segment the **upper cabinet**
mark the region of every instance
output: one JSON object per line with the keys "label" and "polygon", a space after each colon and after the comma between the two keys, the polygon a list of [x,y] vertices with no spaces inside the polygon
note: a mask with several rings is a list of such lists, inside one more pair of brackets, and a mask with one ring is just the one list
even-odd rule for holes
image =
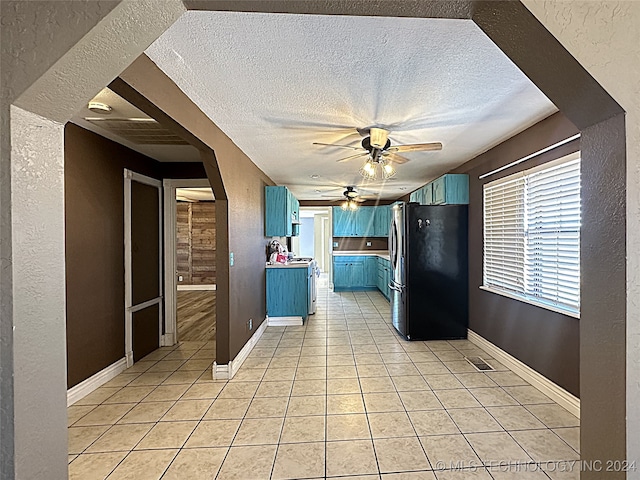
{"label": "upper cabinet", "polygon": [[344,210],[340,207],[333,207],[333,237],[388,237],[390,217],[390,206],[384,206],[362,206],[355,210]]}
{"label": "upper cabinet", "polygon": [[445,174],[419,189],[411,193],[410,197],[410,201],[419,203],[425,205],[438,205],[469,204],[469,179],[467,174]]}
{"label": "upper cabinet", "polygon": [[283,236],[288,237],[298,235],[299,227],[299,202],[285,186],[266,186],[265,191],[265,236],[269,237],[276,236]]}

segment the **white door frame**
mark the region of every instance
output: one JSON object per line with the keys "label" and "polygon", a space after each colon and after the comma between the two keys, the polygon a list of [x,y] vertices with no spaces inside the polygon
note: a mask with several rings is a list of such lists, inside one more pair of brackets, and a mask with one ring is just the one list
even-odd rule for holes
{"label": "white door frame", "polygon": [[[161,181],[132,171],[124,168],[124,233],[125,255],[125,354],[128,368],[134,364],[133,351],[133,313],[159,303],[159,344],[162,345],[162,281],[162,223],[163,219],[162,208],[162,185]],[[156,187],[158,191],[159,251],[159,274],[158,297],[134,306],[132,302],[132,281],[131,228],[131,209],[132,205],[131,188],[132,181]]]}
{"label": "white door frame", "polygon": [[176,188],[212,188],[207,178],[201,179],[163,179],[164,199],[164,243],[165,247],[164,264],[164,303],[165,333],[162,337],[161,346],[172,346],[178,342],[176,310],[177,304],[176,292],[177,288],[176,273],[177,258],[176,247],[176,220],[177,216],[176,193]]}

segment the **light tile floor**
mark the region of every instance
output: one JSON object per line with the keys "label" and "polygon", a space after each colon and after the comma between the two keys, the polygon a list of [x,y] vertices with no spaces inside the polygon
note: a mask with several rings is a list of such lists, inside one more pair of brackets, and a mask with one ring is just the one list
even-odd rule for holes
{"label": "light tile floor", "polygon": [[[269,327],[231,382],[211,381],[212,343],[186,342],[171,348],[161,348],[69,408],[69,475],[71,479],[190,479],[247,480],[333,478],[370,480],[543,479],[563,480],[580,478],[576,467],[571,471],[571,462],[579,458],[579,420],[468,341],[405,342],[389,324],[389,303],[378,293],[335,293],[320,289],[317,312],[304,327]],[[462,357],[480,354],[496,368],[495,372],[479,373]]]}

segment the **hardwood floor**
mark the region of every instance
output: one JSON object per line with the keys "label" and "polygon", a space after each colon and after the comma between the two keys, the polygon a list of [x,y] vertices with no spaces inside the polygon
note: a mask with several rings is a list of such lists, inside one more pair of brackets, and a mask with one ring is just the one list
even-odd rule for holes
{"label": "hardwood floor", "polygon": [[215,339],[216,329],[216,291],[207,290],[209,291],[177,291],[177,321],[178,339],[180,342],[185,341],[207,341]]}

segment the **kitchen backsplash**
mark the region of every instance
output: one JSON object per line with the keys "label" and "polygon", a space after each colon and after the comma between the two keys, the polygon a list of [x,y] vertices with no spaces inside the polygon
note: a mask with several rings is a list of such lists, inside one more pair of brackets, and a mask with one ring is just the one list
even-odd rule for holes
{"label": "kitchen backsplash", "polygon": [[[385,237],[340,237],[333,237],[333,251],[353,251],[382,250],[388,250],[388,239]],[[368,242],[370,242],[371,246],[367,246]],[[334,246],[337,242],[338,246]]]}

